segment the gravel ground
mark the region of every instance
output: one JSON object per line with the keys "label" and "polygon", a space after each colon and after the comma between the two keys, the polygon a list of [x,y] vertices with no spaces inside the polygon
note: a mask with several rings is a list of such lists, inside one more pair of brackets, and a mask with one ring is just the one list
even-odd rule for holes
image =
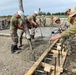
{"label": "gravel ground", "polygon": [[[71,48],[69,48],[71,52],[70,55],[67,56],[64,66],[64,69],[67,69],[67,71],[63,71],[65,72],[60,75],[76,75],[76,37],[75,37],[70,40],[70,44],[69,47]],[[67,49],[68,49],[68,48],[67,47]]]}
{"label": "gravel ground", "polygon": [[33,62],[31,61],[36,61],[40,56],[48,47],[48,38],[42,38],[44,39],[40,38],[36,38],[35,40],[32,40],[33,46],[34,49],[31,51],[28,43],[26,39],[23,39],[23,43],[24,47],[23,45],[22,50],[15,52],[17,53],[11,54],[10,48],[11,44],[11,42],[12,42],[10,37],[6,37],[0,36],[0,75],[24,75],[27,70],[33,65]]}
{"label": "gravel ground", "polygon": [[[24,75],[29,68],[33,65],[33,62],[37,60],[40,56],[49,46],[49,40],[48,42],[49,38],[37,38],[33,40],[32,39],[33,46],[33,50],[31,51],[28,43],[26,39],[24,37],[23,41],[23,45],[22,50],[15,52],[17,53],[11,54],[10,48],[11,44],[11,41],[12,43],[11,37],[6,37],[0,36],[0,75]],[[72,50],[71,48],[72,52],[71,54],[67,56],[64,66],[65,69],[67,69],[67,71],[65,71],[60,75],[76,75],[76,70],[74,74],[72,71],[74,69],[76,69],[76,39],[75,37],[72,41],[71,39],[71,45],[70,43]]]}

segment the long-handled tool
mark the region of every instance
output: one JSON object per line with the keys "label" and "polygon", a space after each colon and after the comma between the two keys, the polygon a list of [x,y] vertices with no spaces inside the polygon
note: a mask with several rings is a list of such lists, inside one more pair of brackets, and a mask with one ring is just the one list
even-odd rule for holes
{"label": "long-handled tool", "polygon": [[40,25],[38,25],[40,30],[41,35],[42,39],[43,37],[42,31]]}
{"label": "long-handled tool", "polygon": [[28,41],[30,46],[30,50],[34,50],[33,49],[32,43],[30,38]]}
{"label": "long-handled tool", "polygon": [[[26,26],[26,22],[24,17],[25,16],[21,17],[23,22],[24,27],[27,31],[27,36],[31,35],[30,34],[28,27]],[[31,39],[28,39],[28,40],[30,47],[31,51],[33,49]]]}

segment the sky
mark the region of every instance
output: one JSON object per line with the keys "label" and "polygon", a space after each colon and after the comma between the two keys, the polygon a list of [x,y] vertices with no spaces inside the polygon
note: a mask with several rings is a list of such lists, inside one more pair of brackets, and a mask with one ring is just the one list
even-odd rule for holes
{"label": "sky", "polygon": [[[23,4],[24,12],[25,15],[31,15],[35,12],[33,11],[38,11],[40,7],[42,12],[46,12],[47,14],[47,12],[54,13],[60,12],[64,12],[67,10],[65,9],[71,8],[75,6],[76,6],[76,0],[23,0]],[[2,0],[4,1],[0,0],[0,16],[14,15],[12,14],[16,13],[19,9],[19,5],[18,0]]]}

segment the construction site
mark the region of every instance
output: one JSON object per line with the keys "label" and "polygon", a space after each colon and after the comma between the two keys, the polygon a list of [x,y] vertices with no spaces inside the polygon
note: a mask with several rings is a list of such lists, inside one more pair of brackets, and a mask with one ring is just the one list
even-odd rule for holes
{"label": "construction site", "polygon": [[[28,14],[25,15],[25,13],[28,10],[24,11],[25,7],[23,9],[23,0],[18,0],[19,8],[19,12],[18,10],[12,17],[11,13],[7,16],[6,17],[3,12],[3,16],[0,15],[0,75],[76,75],[76,33],[76,6],[70,8],[71,6],[70,5],[69,9],[65,10],[65,12],[61,11],[58,11],[61,9],[53,8],[56,9],[54,13],[48,10],[47,11],[49,12],[43,11],[46,7],[48,9],[46,6],[47,2],[49,6],[49,2],[43,1],[46,3],[44,8],[42,7],[43,9],[39,8],[39,5],[36,9],[39,11],[35,11],[31,16]],[[25,5],[28,6],[29,6],[30,12],[34,11],[34,8],[32,11],[30,8],[33,6],[31,6],[32,4],[35,9],[36,6],[33,5],[34,1],[30,3],[28,0],[28,4]],[[12,6],[14,7],[12,8],[10,7],[14,13],[14,11],[13,8],[18,4]],[[8,3],[10,1],[8,0],[4,2]],[[40,2],[41,1],[36,1],[39,3],[42,5]],[[63,4],[63,1],[61,1],[59,2]],[[53,4],[53,2],[55,3],[55,1],[52,1]],[[52,6],[51,9],[53,12]],[[66,5],[68,3],[67,1]],[[64,8],[66,6],[65,4]],[[63,9],[63,8],[64,7],[60,8]],[[53,5],[55,6],[55,4]],[[58,5],[57,3],[56,5]],[[17,10],[18,8],[17,9],[14,10]],[[57,13],[56,11],[57,9]],[[3,11],[3,8],[2,9]],[[29,14],[29,11],[28,12]]]}
{"label": "construction site", "polygon": [[[0,53],[0,75],[76,75],[76,52],[75,48],[76,46],[75,41],[76,43],[76,39],[75,37],[73,38],[74,37],[67,39],[58,39],[54,41],[49,41],[50,37],[55,36],[61,33],[58,32],[58,28],[59,27],[55,26],[50,27],[49,24],[52,23],[49,18],[45,18],[47,19],[46,27],[41,26],[41,27],[36,29],[35,32],[36,32],[35,37],[36,38],[32,40],[33,48],[31,51],[30,46],[26,38],[25,39],[25,35],[22,36],[24,36],[23,39],[23,48],[22,46],[20,51],[19,49],[16,53],[12,54],[11,53],[10,49],[11,43],[10,30],[8,29],[1,29],[0,32],[0,50],[1,48]],[[62,22],[68,20],[65,18],[61,18]]]}

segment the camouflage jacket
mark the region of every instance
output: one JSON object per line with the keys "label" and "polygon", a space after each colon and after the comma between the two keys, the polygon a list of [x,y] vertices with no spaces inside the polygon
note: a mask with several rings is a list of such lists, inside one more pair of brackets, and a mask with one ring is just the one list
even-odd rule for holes
{"label": "camouflage jacket", "polygon": [[61,36],[64,37],[68,37],[74,35],[76,32],[76,22],[74,22],[72,26],[65,31],[61,33]]}

